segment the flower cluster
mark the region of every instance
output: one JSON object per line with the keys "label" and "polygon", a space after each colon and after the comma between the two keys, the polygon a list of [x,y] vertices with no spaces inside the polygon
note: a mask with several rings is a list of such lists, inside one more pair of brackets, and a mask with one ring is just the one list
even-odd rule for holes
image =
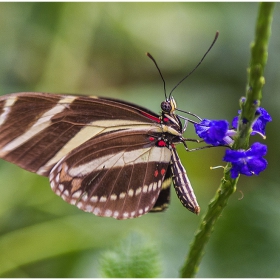
{"label": "flower cluster", "polygon": [[[255,116],[256,115],[257,118],[253,124],[252,129],[253,130],[251,134],[251,135],[255,135],[257,133],[263,136],[265,136],[265,129],[267,122],[271,122],[272,120],[271,116],[268,113],[264,108],[260,107],[256,110]],[[238,120],[238,116],[236,116],[232,121],[232,127],[236,129],[237,129]],[[241,112],[241,110],[239,110],[238,113],[239,115]]]}
{"label": "flower cluster", "polygon": [[[241,150],[226,150],[223,160],[232,164],[231,173],[231,178],[237,178],[240,173],[248,176],[257,175],[267,167],[267,161],[263,157],[267,154],[267,149],[266,145],[256,142],[247,150],[239,149]],[[194,124],[197,135],[201,138],[208,144],[215,146],[231,146],[234,142],[234,137],[236,134],[237,125],[239,116],[236,116],[232,122],[232,128],[229,130],[229,123],[225,120],[212,120],[204,119],[198,124]],[[264,137],[265,137],[265,130],[266,124],[272,120],[272,118],[264,108],[259,107],[256,111],[256,119],[252,126],[252,131],[251,136],[257,133]],[[238,111],[239,115],[240,111]]]}

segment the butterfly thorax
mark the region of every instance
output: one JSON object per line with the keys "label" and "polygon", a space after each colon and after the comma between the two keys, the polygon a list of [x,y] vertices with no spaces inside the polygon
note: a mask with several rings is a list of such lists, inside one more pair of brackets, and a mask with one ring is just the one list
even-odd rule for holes
{"label": "butterfly thorax", "polygon": [[[176,104],[175,100],[171,95],[171,97],[162,102],[161,105],[162,113],[161,111],[160,121],[162,128],[164,134],[169,141],[173,143],[175,142],[181,142],[183,130],[182,124],[179,118],[175,113],[176,108]],[[176,140],[177,137],[177,141]]]}

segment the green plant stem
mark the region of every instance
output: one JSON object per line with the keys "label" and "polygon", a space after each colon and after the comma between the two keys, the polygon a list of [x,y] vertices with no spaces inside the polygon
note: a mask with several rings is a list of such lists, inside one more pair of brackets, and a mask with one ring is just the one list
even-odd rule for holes
{"label": "green plant stem", "polygon": [[246,95],[246,100],[243,104],[241,101],[241,113],[239,121],[238,130],[238,136],[235,140],[233,148],[235,149],[242,148],[246,149],[249,145],[249,139],[251,131],[251,126],[255,119],[255,114],[256,110],[260,105],[261,100],[262,96],[262,88],[265,82],[264,75],[263,77],[264,70],[267,60],[268,54],[267,50],[268,48],[268,44],[271,31],[272,16],[275,3],[260,3],[258,17],[256,25],[255,36],[255,41],[251,45],[251,56],[250,65],[248,69],[248,79]]}
{"label": "green plant stem", "polygon": [[[261,96],[262,98],[261,90],[264,84],[264,79],[263,75],[264,69],[267,59],[267,50],[270,33],[274,3],[268,3],[260,3],[258,16],[256,26],[255,40],[251,46],[251,55],[250,66],[248,70],[248,83],[246,93],[246,102],[240,102],[241,109],[242,111],[239,119],[237,135],[232,149],[248,148],[252,124],[255,119],[255,113],[260,104]],[[230,178],[230,172],[231,164],[227,164],[224,170],[224,174],[219,187],[214,197],[210,202],[208,209],[191,244],[189,253],[185,262],[181,270],[181,277],[186,278],[195,276],[198,270],[200,262],[203,256],[203,250],[209,239],[214,228],[216,222],[226,205],[231,194],[235,192],[238,178],[234,179]]]}
{"label": "green plant stem", "polygon": [[185,278],[190,277],[194,277],[198,270],[199,264],[203,256],[203,251],[204,247],[208,241],[214,228],[216,222],[225,207],[230,196],[235,190],[238,179],[232,179],[230,176],[230,165],[225,166],[225,173],[224,177],[221,181],[219,188],[216,193],[214,197],[209,204],[208,210],[203,219],[192,243],[190,249],[188,257],[184,266],[181,271],[181,277]]}

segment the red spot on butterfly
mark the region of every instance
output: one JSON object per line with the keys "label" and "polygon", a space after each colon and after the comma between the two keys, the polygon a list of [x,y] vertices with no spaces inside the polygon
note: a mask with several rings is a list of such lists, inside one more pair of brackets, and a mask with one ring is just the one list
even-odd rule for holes
{"label": "red spot on butterfly", "polygon": [[149,137],[150,142],[151,141],[154,141],[156,139],[153,137]]}
{"label": "red spot on butterfly", "polygon": [[159,147],[165,147],[166,145],[166,144],[163,140],[159,140],[158,143],[157,143]]}
{"label": "red spot on butterfly", "polygon": [[160,123],[160,119],[143,111],[141,111],[142,114],[152,120],[158,123]]}
{"label": "red spot on butterfly", "polygon": [[172,148],[175,148],[175,145],[173,143],[171,144]]}
{"label": "red spot on butterfly", "polygon": [[169,120],[169,119],[165,117],[163,120],[165,121],[163,122],[168,122]]}
{"label": "red spot on butterfly", "polygon": [[157,177],[159,172],[157,171],[159,170],[155,170],[154,175],[154,177]]}
{"label": "red spot on butterfly", "polygon": [[161,169],[161,175],[163,176],[165,174],[166,170],[165,169]]}

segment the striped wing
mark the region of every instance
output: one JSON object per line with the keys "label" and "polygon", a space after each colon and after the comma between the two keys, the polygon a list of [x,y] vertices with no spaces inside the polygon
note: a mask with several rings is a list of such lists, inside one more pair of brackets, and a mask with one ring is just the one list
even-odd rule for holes
{"label": "striped wing", "polygon": [[171,154],[169,149],[165,147],[159,147],[155,144],[162,132],[159,122],[159,116],[143,108],[127,103],[119,102],[115,100],[92,97],[48,94],[31,92],[7,95],[0,98],[0,157],[18,165],[27,170],[50,178],[52,189],[66,201],[77,206],[83,210],[102,216],[110,216],[120,219],[136,217],[151,211],[161,211],[166,208],[169,201],[169,197],[171,178],[170,162]]}
{"label": "striped wing", "polygon": [[156,202],[150,212],[159,212],[163,211],[167,208],[168,208],[170,201],[170,189],[172,181],[172,176],[171,165],[170,163],[167,169],[166,174],[162,183],[161,190],[158,197]]}
{"label": "striped wing", "polygon": [[[156,146],[156,140],[151,141],[149,136],[143,134],[140,130],[132,134],[125,130],[122,130],[99,136],[91,139],[71,152],[64,158],[57,163],[51,171],[49,176],[51,186],[54,192],[68,202],[87,212],[91,212],[99,216],[113,217],[119,219],[135,218],[149,212],[154,206],[158,199],[160,193],[165,198],[170,186],[162,189],[163,182],[171,159],[171,153],[168,148]],[[163,206],[161,199],[157,202]],[[156,206],[154,211],[159,210]]]}
{"label": "striped wing", "polygon": [[113,100],[94,97],[59,95],[32,92],[12,94],[0,97],[0,157],[6,160],[16,164],[29,171],[37,173],[44,176],[48,176],[50,171],[55,164],[72,150],[81,145],[93,137],[103,134],[122,129],[140,130],[143,132],[160,132],[159,120],[157,115],[149,111],[137,106]]}

